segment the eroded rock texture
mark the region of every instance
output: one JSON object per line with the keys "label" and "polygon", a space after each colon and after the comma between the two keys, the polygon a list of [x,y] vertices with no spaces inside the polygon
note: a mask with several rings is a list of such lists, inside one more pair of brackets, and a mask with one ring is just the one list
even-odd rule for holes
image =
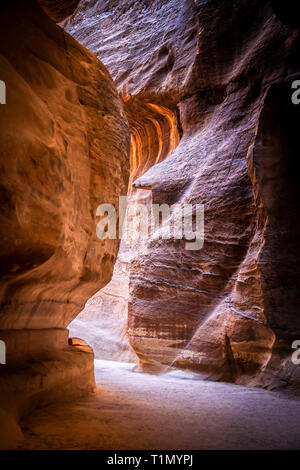
{"label": "eroded rock texture", "polygon": [[7,349],[7,366],[1,366],[1,381],[0,400],[7,412],[11,411],[17,419],[31,402],[38,403],[60,396],[74,396],[93,388],[93,354],[89,348],[68,346],[68,324],[82,309],[88,298],[110,281],[119,245],[119,240],[100,241],[96,236],[96,207],[103,202],[117,203],[119,194],[126,192],[129,173],[129,131],[126,117],[111,78],[106,69],[93,54],[80,45],[49,18],[33,0],[1,3],[0,54],[0,72],[7,89],[7,103],[0,108],[0,138],[1,168],[0,176],[1,212],[1,290],[0,338],[5,341]]}
{"label": "eroded rock texture", "polygon": [[112,279],[109,284],[99,291],[87,302],[83,311],[73,320],[69,326],[70,336],[82,338],[93,348],[94,354],[96,359],[101,359],[125,362],[136,362],[137,358],[129,343],[127,328],[129,291],[129,278],[130,262],[134,254],[133,250],[125,246],[125,242],[121,242],[120,248]]}
{"label": "eroded rock texture", "polygon": [[37,2],[50,18],[54,20],[55,22],[59,22],[64,20],[75,11],[76,7],[78,6],[79,0],[37,0]]}
{"label": "eroded rock texture", "polygon": [[[152,188],[153,201],[161,203],[201,203],[205,205],[205,245],[201,251],[186,251],[184,241],[149,240],[147,251],[137,255],[131,264],[129,318],[129,332],[132,344],[144,369],[173,364],[202,371],[207,377],[269,387],[298,386],[297,369],[291,362],[291,343],[300,333],[299,305],[297,301],[299,253],[299,224],[296,218],[297,188],[293,169],[296,156],[295,130],[290,124],[299,121],[299,109],[291,104],[291,83],[299,74],[299,33],[292,18],[291,2],[278,7],[278,2],[273,2],[277,17],[269,1],[230,0],[192,1],[112,1],[90,2],[82,0],[76,13],[66,24],[67,30],[103,60],[115,80],[126,109],[132,131],[131,164],[136,170],[135,187]],[[160,139],[157,123],[152,126],[149,107],[163,117],[165,109],[176,126],[181,140],[176,140],[176,148],[168,158],[156,161],[157,150],[171,145],[171,132]],[[148,161],[155,165],[145,173],[145,155],[153,155]],[[157,130],[153,140],[154,125]]]}

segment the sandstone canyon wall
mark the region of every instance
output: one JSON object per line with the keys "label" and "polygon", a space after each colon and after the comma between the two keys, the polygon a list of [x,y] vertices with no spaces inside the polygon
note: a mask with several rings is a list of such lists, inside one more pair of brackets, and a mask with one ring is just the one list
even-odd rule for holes
{"label": "sandstone canyon wall", "polygon": [[[126,235],[121,241],[117,259],[114,268],[113,277],[109,284],[99,291],[87,302],[83,311],[73,320],[69,326],[70,336],[80,339],[84,339],[93,349],[94,353],[96,359],[100,359],[136,363],[137,357],[129,342],[128,333],[128,313],[129,291],[129,282],[130,266],[133,258],[145,249],[146,242],[135,233],[130,234],[138,236],[134,239],[131,239]],[[128,206],[124,223],[124,234],[128,233],[131,228],[130,224],[137,210],[139,204],[144,204],[148,206],[151,204],[151,198],[148,190],[130,190],[127,199]]]}
{"label": "sandstone canyon wall", "polygon": [[[299,300],[299,224],[296,214],[299,197],[295,164],[297,151],[296,124],[299,120],[299,108],[291,103],[291,84],[299,75],[299,31],[295,22],[292,3],[241,0],[127,1],[92,1],[82,0],[73,16],[65,24],[65,29],[101,59],[114,79],[123,102],[131,130],[131,162],[133,187],[148,189],[155,203],[202,203],[205,208],[205,242],[202,251],[187,251],[184,240],[164,240],[153,237],[131,262],[128,331],[131,344],[139,358],[140,366],[146,370],[157,370],[170,365],[198,370],[207,378],[274,388],[299,389],[299,371],[291,361],[291,344],[300,334]],[[160,124],[166,118],[169,124],[166,132]]]}
{"label": "sandstone canyon wall", "polygon": [[99,240],[96,236],[96,207],[103,202],[117,203],[119,194],[126,193],[129,175],[129,131],[127,119],[112,80],[106,69],[94,55],[79,44],[49,17],[46,13],[59,22],[73,11],[78,2],[40,2],[46,14],[34,0],[26,1],[1,1],[0,14],[0,77],[6,84],[7,95],[6,103],[0,107],[1,199],[1,288],[0,339],[6,343],[6,365],[1,365],[0,394],[1,446],[11,445],[20,435],[17,425],[18,419],[34,405],[40,405],[59,397],[70,398],[92,390],[94,386],[93,353],[88,346],[68,344],[68,324],[82,309],[87,299],[110,281],[119,246],[119,240]]}

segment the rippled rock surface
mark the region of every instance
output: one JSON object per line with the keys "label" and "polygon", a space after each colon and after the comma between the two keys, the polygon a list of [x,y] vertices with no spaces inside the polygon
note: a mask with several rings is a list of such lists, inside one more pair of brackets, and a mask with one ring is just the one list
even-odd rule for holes
{"label": "rippled rock surface", "polygon": [[94,388],[93,353],[87,346],[71,346],[68,342],[68,324],[83,308],[87,299],[110,281],[119,246],[119,240],[100,241],[96,235],[96,207],[103,202],[117,203],[119,194],[126,192],[129,174],[129,132],[127,120],[111,77],[100,61],[51,20],[35,1],[1,2],[0,17],[0,76],[6,85],[6,103],[0,108],[0,145],[1,161],[0,184],[1,210],[0,241],[1,273],[0,299],[1,303],[0,326],[0,339],[6,343],[6,365],[1,365],[0,390],[1,414],[1,431],[0,446],[17,431],[15,421],[33,405],[42,404],[60,397],[75,397]]}
{"label": "rippled rock surface", "polygon": [[288,5],[278,7],[276,2],[260,1],[152,1],[89,2],[82,0],[76,12],[65,24],[67,31],[102,59],[112,74],[124,103],[132,134],[131,163],[136,187],[152,189],[152,201],[162,203],[200,203],[205,205],[205,245],[201,251],[186,251],[184,241],[150,239],[147,250],[136,255],[131,264],[129,314],[129,332],[131,344],[139,357],[141,367],[149,370],[172,364],[201,371],[209,378],[274,388],[299,386],[299,373],[291,361],[291,343],[300,336],[298,288],[299,270],[299,224],[296,214],[298,192],[294,165],[297,157],[296,124],[299,119],[299,108],[291,104],[291,83],[299,74],[299,34]]}

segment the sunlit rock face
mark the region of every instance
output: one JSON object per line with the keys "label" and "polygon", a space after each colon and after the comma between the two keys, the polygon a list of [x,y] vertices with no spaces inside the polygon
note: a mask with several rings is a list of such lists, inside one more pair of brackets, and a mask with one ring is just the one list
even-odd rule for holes
{"label": "sunlit rock face", "polygon": [[[285,24],[277,17],[269,1],[172,1],[134,2],[120,1],[90,2],[82,0],[77,11],[66,24],[67,31],[102,59],[114,78],[124,103],[132,133],[131,164],[135,171],[135,188],[151,188],[153,201],[157,203],[199,203],[205,205],[205,242],[202,251],[187,251],[184,241],[150,239],[145,248],[131,261],[128,331],[131,343],[144,369],[160,369],[171,364],[200,371],[208,378],[269,387],[298,386],[297,369],[291,362],[292,342],[299,335],[300,322],[296,297],[299,259],[297,244],[299,224],[294,215],[298,195],[294,181],[293,168],[296,146],[290,138],[294,131],[283,123],[299,120],[299,109],[291,104],[291,83],[299,74],[299,32],[291,25]],[[159,112],[163,106],[175,124],[178,133],[164,132],[162,140],[155,124],[150,134],[148,124],[153,111]],[[157,148],[173,148],[173,152],[156,161]]]}
{"label": "sunlit rock face", "polygon": [[[132,184],[135,178],[147,171],[152,165],[165,159],[176,147],[181,138],[177,124],[177,116],[167,107],[150,103],[144,104],[147,114],[141,116],[141,107],[134,104],[131,109],[125,106],[131,127],[130,175],[128,197],[128,207],[125,222],[125,234],[121,243],[111,282],[88,301],[83,311],[73,320],[69,326],[70,335],[83,338],[92,346],[96,358],[122,361],[127,362],[137,362],[137,357],[129,343],[128,330],[129,275],[131,262],[138,253],[143,253],[146,249],[146,243],[137,232],[126,233],[130,228],[134,217],[138,212],[138,205],[143,204],[150,210],[152,199],[151,191],[144,189],[134,188]],[[137,126],[137,114],[143,121]]]}
{"label": "sunlit rock face", "polygon": [[[101,58],[104,46],[109,48],[109,53],[102,56],[118,87],[130,127],[131,134],[129,195],[132,214],[137,203],[151,205],[152,197],[151,192],[144,189],[137,189],[133,187],[134,180],[147,171],[151,167],[167,158],[177,146],[180,140],[182,132],[179,121],[179,110],[171,94],[157,95],[149,95],[147,89],[144,95],[142,91],[132,94],[126,80],[128,74],[127,69],[133,61],[121,64],[126,48],[133,49],[132,38],[124,43],[124,35],[117,46],[120,50],[118,58],[118,63],[114,61],[112,55],[116,46],[115,40],[107,42],[107,30],[101,31],[101,21],[111,16],[99,2],[92,5],[88,2],[81,2],[76,12],[65,24],[65,28],[69,32],[90,50]],[[139,253],[143,253],[146,249],[144,240],[136,240],[124,239],[121,243],[112,281],[105,288],[101,290],[86,304],[85,308],[73,321],[69,327],[70,335],[84,338],[94,348],[95,358],[137,362],[137,357],[129,343],[128,337],[129,270],[132,259]],[[120,6],[126,17],[127,14],[125,4]],[[139,38],[140,47],[143,47],[143,36]],[[118,14],[118,9],[112,14],[114,20]],[[137,5],[138,9],[142,12],[143,6]],[[166,54],[162,50],[162,62]],[[124,70],[124,75],[120,71],[120,67]],[[131,21],[127,27],[132,28]]]}
{"label": "sunlit rock face", "polygon": [[69,325],[70,336],[82,338],[92,346],[96,359],[102,359],[125,362],[137,362],[137,356],[129,342],[128,331],[129,274],[131,262],[135,256],[147,249],[147,241],[134,228],[134,221],[140,204],[150,209],[152,200],[151,191],[142,189],[130,191],[127,197],[127,209],[124,224],[124,235],[122,239],[111,282],[97,293],[87,302],[83,311]]}
{"label": "sunlit rock face", "polygon": [[93,349],[95,358],[125,362],[136,362],[137,357],[129,343],[127,331],[128,306],[129,290],[129,272],[130,262],[134,252],[121,242],[119,254],[116,262],[112,279],[109,284],[95,294],[92,298],[88,300],[84,309],[71,323],[69,326],[70,337],[75,337],[84,338]]}
{"label": "sunlit rock face", "polygon": [[117,203],[119,194],[126,193],[129,174],[129,132],[127,120],[111,77],[100,61],[58,26],[32,1],[20,1],[1,4],[0,53],[0,78],[6,83],[7,104],[1,106],[0,112],[1,170],[0,175],[1,215],[1,290],[0,339],[5,341],[7,349],[6,366],[1,366],[1,405],[7,408],[8,399],[17,416],[24,411],[26,400],[33,397],[35,401],[41,399],[43,392],[48,392],[48,398],[57,394],[71,395],[92,389],[94,383],[93,372],[93,354],[68,345],[68,324],[83,308],[87,299],[110,281],[119,246],[119,240],[99,240],[96,235],[96,207],[103,202]]}
{"label": "sunlit rock face", "polygon": [[[93,348],[96,358],[123,361],[137,361],[137,357],[129,343],[128,334],[129,271],[131,262],[138,253],[143,253],[146,249],[144,240],[125,237],[121,243],[112,281],[103,289],[98,292],[86,305],[84,310],[73,321],[69,326],[70,336],[78,336],[85,339]],[[171,105],[154,103],[138,99],[132,101],[124,101],[124,107],[130,124],[131,136],[130,165],[130,175],[128,195],[128,229],[130,225],[129,217],[137,212],[137,204],[144,204],[149,207],[152,201],[151,191],[143,189],[134,188],[132,184],[135,179],[157,163],[164,160],[176,147],[180,140],[180,133],[176,112]]]}

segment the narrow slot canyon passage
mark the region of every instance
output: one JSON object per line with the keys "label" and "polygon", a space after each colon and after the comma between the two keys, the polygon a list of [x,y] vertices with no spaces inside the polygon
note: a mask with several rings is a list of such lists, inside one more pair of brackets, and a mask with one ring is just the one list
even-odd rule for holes
{"label": "narrow slot canyon passage", "polygon": [[95,360],[95,371],[97,387],[95,393],[72,403],[50,406],[36,411],[22,424],[25,436],[23,448],[32,449],[166,449],[299,449],[299,425],[300,401],[287,398],[277,393],[229,384],[204,381],[196,374],[190,372],[177,370],[165,375],[155,375],[134,372],[133,364]]}
{"label": "narrow slot canyon passage", "polygon": [[35,450],[114,450],[207,450],[300,449],[300,338],[299,295],[300,263],[299,184],[295,169],[300,105],[294,104],[295,81],[300,83],[300,26],[289,3],[279,8],[277,0],[150,1],[106,0],[13,0],[0,6],[0,82],[6,86],[0,109],[0,198],[1,204],[0,287],[0,449]]}

